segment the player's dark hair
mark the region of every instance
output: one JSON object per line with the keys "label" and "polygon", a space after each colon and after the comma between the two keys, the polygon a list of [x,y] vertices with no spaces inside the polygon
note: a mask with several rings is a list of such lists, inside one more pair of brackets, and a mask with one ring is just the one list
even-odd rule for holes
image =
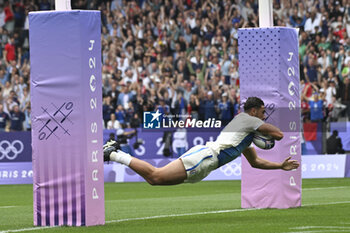
{"label": "player's dark hair", "polygon": [[264,104],[264,103],[260,98],[256,97],[249,97],[246,101],[244,105],[244,111],[248,111],[253,108],[260,108],[265,105]]}

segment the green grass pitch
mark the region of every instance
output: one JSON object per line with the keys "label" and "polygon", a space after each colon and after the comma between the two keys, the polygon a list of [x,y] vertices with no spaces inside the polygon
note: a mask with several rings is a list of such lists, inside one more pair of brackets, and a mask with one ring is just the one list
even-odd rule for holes
{"label": "green grass pitch", "polygon": [[196,233],[211,232],[270,233],[285,233],[350,232],[350,178],[340,178],[338,179],[307,179],[303,181],[302,207],[287,209],[258,209],[248,210],[240,209],[240,181],[221,181],[201,182],[197,184],[186,184],[175,186],[153,187],[145,183],[105,183],[105,189],[106,225],[89,227],[60,227],[41,229],[33,228],[32,185],[6,185],[0,186],[0,232],[85,232],[119,232],[123,233],[128,232],[142,233],[147,232],[158,233],[182,233],[187,232]]}

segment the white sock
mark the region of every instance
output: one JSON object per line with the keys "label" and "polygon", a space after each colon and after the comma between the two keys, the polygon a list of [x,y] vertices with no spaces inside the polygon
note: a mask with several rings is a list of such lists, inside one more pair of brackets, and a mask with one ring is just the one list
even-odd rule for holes
{"label": "white sock", "polygon": [[110,159],[113,161],[115,161],[119,163],[123,164],[127,166],[129,166],[130,163],[132,159],[132,157],[131,155],[120,150],[116,151],[113,151],[110,155]]}

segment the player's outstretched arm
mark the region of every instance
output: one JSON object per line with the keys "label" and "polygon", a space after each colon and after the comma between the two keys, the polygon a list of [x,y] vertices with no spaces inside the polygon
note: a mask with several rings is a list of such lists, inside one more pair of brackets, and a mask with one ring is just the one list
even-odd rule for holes
{"label": "player's outstretched arm", "polygon": [[283,137],[284,136],[281,130],[277,127],[273,125],[268,123],[265,123],[261,125],[257,130],[258,131],[264,135],[268,135],[272,137],[276,140],[281,140]]}
{"label": "player's outstretched arm", "polygon": [[253,147],[247,147],[243,152],[244,156],[245,156],[252,167],[262,169],[282,169],[287,171],[291,170],[296,169],[298,168],[300,164],[297,160],[291,160],[291,157],[286,158],[282,163],[278,163],[269,161],[259,157]]}

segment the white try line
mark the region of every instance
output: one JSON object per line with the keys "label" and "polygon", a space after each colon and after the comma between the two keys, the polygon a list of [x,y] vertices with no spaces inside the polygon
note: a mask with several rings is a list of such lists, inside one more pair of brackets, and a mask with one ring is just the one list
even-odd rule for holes
{"label": "white try line", "polygon": [[17,232],[34,231],[43,230],[52,228],[56,228],[59,226],[54,226],[50,227],[34,227],[26,228],[18,229],[10,230],[0,231],[0,233],[4,233]]}
{"label": "white try line", "polygon": [[10,208],[14,208],[19,206],[0,206],[0,209]]}
{"label": "white try line", "polygon": [[[259,208],[255,208],[251,209],[235,209],[229,210],[209,211],[203,212],[185,213],[181,214],[161,215],[144,217],[132,218],[121,219],[113,220],[106,221],[106,223],[115,223],[131,221],[145,220],[154,219],[167,218],[174,217],[193,216],[197,215],[218,214],[225,213],[240,212],[258,210],[262,210]],[[46,229],[56,228],[59,226],[55,226],[51,227],[35,227],[18,229],[10,230],[0,231],[0,233],[6,233],[17,232],[45,230]],[[327,205],[346,204],[350,203],[350,201],[343,201],[345,202],[340,202],[320,203],[316,203],[301,205],[304,206],[312,206]]]}
{"label": "white try line", "polygon": [[316,188],[303,188],[302,191],[308,190],[306,191],[313,190],[317,190],[332,189],[339,189],[350,188],[350,186],[340,186],[336,187],[330,187]]}
{"label": "white try line", "polygon": [[147,217],[131,218],[127,219],[111,220],[105,222],[107,223],[115,223],[128,221],[143,220],[155,219],[172,217],[176,217],[189,216],[197,215],[216,214],[225,213],[238,212],[256,210],[261,210],[258,208],[254,209],[241,209],[223,210],[215,211],[199,212],[189,213],[177,214],[165,215],[151,216]]}
{"label": "white try line", "polygon": [[302,226],[298,227],[293,227],[288,229],[292,229],[297,230],[314,229],[349,229],[350,231],[350,227],[336,226]]}
{"label": "white try line", "polygon": [[305,206],[312,206],[325,205],[329,205],[344,204],[350,204],[350,201],[344,201],[342,202],[337,202],[321,203],[305,204],[302,205],[302,207]]}
{"label": "white try line", "polygon": [[285,233],[324,233],[335,232],[337,233],[342,232],[349,232],[349,230],[345,230],[333,229],[328,229],[324,230],[316,230],[304,231],[300,231],[284,232]]}
{"label": "white try line", "polygon": [[[350,227],[336,226],[302,226],[298,227],[293,227],[288,229],[293,230],[302,230],[300,231],[295,231],[283,232],[286,233],[310,233],[329,232],[350,232]],[[303,231],[306,230],[308,231]]]}
{"label": "white try line", "polygon": [[[216,214],[224,213],[237,212],[247,211],[256,210],[260,210],[263,208],[254,208],[250,209],[237,209],[227,210],[213,211],[201,212],[189,213],[177,214],[167,215],[151,216],[147,217],[131,218],[127,219],[111,220],[105,222],[107,223],[113,223],[130,221],[143,220],[154,219],[171,217],[175,217],[190,216],[197,215]],[[323,203],[319,203],[307,204],[301,206],[312,206],[327,205],[346,204],[350,203],[350,201],[346,201],[344,202],[337,202]]]}

